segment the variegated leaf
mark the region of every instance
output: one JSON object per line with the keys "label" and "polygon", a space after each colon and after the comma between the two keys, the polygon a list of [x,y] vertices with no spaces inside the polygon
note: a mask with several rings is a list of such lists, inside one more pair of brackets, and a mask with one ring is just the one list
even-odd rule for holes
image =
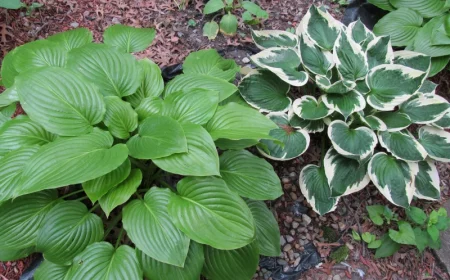
{"label": "variegated leaf", "polygon": [[448,112],[440,119],[432,124],[434,126],[441,129],[450,129],[450,112]]}
{"label": "variegated leaf", "polygon": [[296,86],[302,86],[306,84],[308,80],[308,74],[304,71],[299,71],[298,69],[301,64],[300,57],[294,49],[286,48],[276,47],[264,50],[257,54],[252,56],[251,59],[256,65],[260,67],[271,71],[283,80],[291,85]]}
{"label": "variegated leaf", "polygon": [[327,12],[316,7],[313,4],[308,11],[302,19],[296,30],[297,35],[304,35],[309,36],[312,41],[321,48],[325,50],[332,50],[336,40],[338,36],[344,28],[344,25],[335,19]]}
{"label": "variegated leaf", "polygon": [[319,48],[309,37],[305,35],[301,35],[299,38],[299,52],[302,63],[305,68],[313,73],[317,75],[321,75],[325,76],[331,69],[334,65],[332,54],[330,51],[325,51]]}
{"label": "variegated leaf", "polygon": [[379,141],[381,146],[391,153],[397,158],[402,160],[414,162],[421,161],[425,160],[427,156],[427,152],[417,140],[406,130],[396,132],[380,131],[378,134]]}
{"label": "variegated leaf", "polygon": [[338,198],[331,197],[331,190],[328,183],[324,168],[314,165],[306,165],[302,170],[299,177],[299,185],[302,193],[314,211],[321,215],[323,215],[336,209]]}
{"label": "variegated leaf", "polygon": [[366,127],[359,127],[355,129],[350,128],[345,122],[339,120],[335,120],[329,125],[327,133],[331,141],[333,146],[338,153],[344,156],[352,159],[361,160],[365,159],[373,153],[374,149],[378,142],[375,133],[370,129]]}
{"label": "variegated leaf", "polygon": [[327,107],[336,111],[343,115],[346,120],[352,113],[357,112],[363,110],[366,106],[366,102],[363,96],[359,93],[355,91],[352,91],[344,95],[336,94],[326,94],[322,96],[322,100]]}
{"label": "variegated leaf", "polygon": [[324,158],[324,166],[325,172],[331,191],[331,197],[337,197],[344,196],[358,191],[367,186],[370,181],[370,179],[367,173],[368,160],[365,160],[360,163],[356,160],[350,159],[339,154],[335,149],[331,147],[326,154]]}
{"label": "variegated leaf", "polygon": [[436,93],[436,89],[438,85],[434,83],[429,80],[425,80],[421,87],[419,88],[418,93],[420,93],[426,96],[431,97],[435,95]]}
{"label": "variegated leaf", "polygon": [[369,162],[368,171],[370,177],[373,183],[382,194],[391,202],[396,205],[406,208],[408,208],[414,195],[415,189],[412,182],[413,181],[411,169],[405,161],[399,160],[392,156],[390,156],[381,152],[374,155]]}
{"label": "variegated leaf", "polygon": [[302,119],[295,114],[294,114],[292,110],[288,112],[288,118],[291,126],[297,129],[302,129],[308,133],[318,133],[322,132],[325,128],[325,124],[323,120],[313,120],[311,121]]}
{"label": "variegated leaf", "polygon": [[400,112],[402,112],[409,116],[409,117],[413,123],[422,124],[427,124],[435,122],[442,118],[446,113],[450,112],[450,105],[448,101],[444,98],[438,95],[434,95],[430,97],[418,94],[411,99],[400,105]]}
{"label": "variegated leaf", "polygon": [[340,76],[342,79],[347,80],[354,81],[364,79],[368,71],[368,63],[367,58],[362,49],[360,45],[358,44],[344,32],[341,32],[334,46],[333,51],[333,58]]}
{"label": "variegated leaf", "polygon": [[375,38],[375,35],[363,24],[361,20],[357,19],[359,20],[353,22],[349,24],[346,31],[348,36],[349,37],[353,39],[356,43],[360,44],[365,52],[366,48],[371,41]]}
{"label": "variegated leaf", "polygon": [[432,159],[415,163],[409,163],[410,168],[412,171],[414,178],[413,184],[415,188],[415,196],[420,199],[431,200],[438,200],[440,197],[440,180],[438,171]]}
{"label": "variegated leaf", "polygon": [[397,106],[409,99],[421,86],[426,76],[427,73],[401,65],[386,64],[377,66],[371,69],[366,79],[368,85],[371,90],[368,94],[367,98],[367,102],[374,108],[381,111],[392,111]]}
{"label": "variegated leaf", "polygon": [[333,83],[325,76],[322,76],[318,75],[314,78],[316,79],[316,84],[323,92],[327,93],[344,94],[349,92],[356,87],[356,83],[352,81],[344,80],[338,80]]}
{"label": "variegated leaf", "polygon": [[333,113],[333,109],[326,107],[322,101],[317,101],[315,97],[306,95],[294,101],[292,108],[295,114],[301,118],[307,120],[319,120]]}
{"label": "variegated leaf", "polygon": [[241,81],[239,85],[239,92],[246,102],[253,107],[263,112],[286,112],[292,103],[292,101],[287,95],[290,89],[290,85],[285,82],[269,70],[260,69],[256,69],[249,72]]}
{"label": "variegated leaf", "polygon": [[278,140],[283,144],[281,144],[272,140],[261,140],[261,142],[267,148],[267,152],[257,146],[258,151],[264,156],[270,159],[281,161],[289,160],[297,157],[304,153],[309,146],[310,140],[309,134],[304,129],[296,129],[291,126],[288,120],[288,114],[271,113],[266,116],[279,126],[279,127],[270,131],[270,136]]}
{"label": "variegated leaf", "polygon": [[381,37],[377,37],[369,43],[366,53],[368,62],[369,70],[376,66],[384,64],[393,64],[394,54],[391,44],[390,37],[388,36],[383,36]]}
{"label": "variegated leaf", "polygon": [[252,38],[254,42],[258,48],[263,49],[274,47],[288,47],[293,48],[297,46],[298,40],[296,36],[290,32],[286,31],[274,30],[252,30],[251,32]]}
{"label": "variegated leaf", "polygon": [[364,116],[363,112],[357,112],[351,116],[354,120],[360,123],[369,127],[373,130],[385,131],[387,128],[383,121],[376,117],[372,115],[366,116]]}
{"label": "variegated leaf", "polygon": [[430,157],[435,160],[445,162],[450,162],[450,133],[440,129],[434,127],[428,126],[424,126],[419,129],[419,141],[425,149]]}
{"label": "variegated leaf", "polygon": [[355,91],[361,94],[365,95],[370,92],[370,89],[367,84],[366,80],[358,80],[360,81],[356,81],[356,87],[355,85],[354,91]]}
{"label": "variegated leaf", "polygon": [[423,72],[429,73],[431,66],[431,57],[427,55],[421,53],[405,50],[400,50],[402,51],[398,51],[394,52],[394,64],[398,64],[406,66]]}
{"label": "variegated leaf", "polygon": [[385,126],[381,126],[379,130],[383,131],[386,130],[391,132],[403,130],[412,124],[411,120],[408,115],[398,111],[394,111],[396,112],[378,112],[373,115],[368,117],[376,118],[381,121],[384,125]]}

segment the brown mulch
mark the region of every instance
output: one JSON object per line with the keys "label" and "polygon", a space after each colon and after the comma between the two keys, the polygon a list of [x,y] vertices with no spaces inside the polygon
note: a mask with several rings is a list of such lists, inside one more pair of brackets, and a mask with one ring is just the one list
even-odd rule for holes
{"label": "brown mulch", "polygon": [[[184,10],[180,10],[172,0],[23,0],[27,3],[39,2],[45,5],[36,10],[29,16],[25,15],[25,9],[14,11],[0,10],[0,60],[12,49],[25,43],[76,27],[87,27],[94,33],[95,41],[101,41],[104,29],[112,24],[118,23],[141,27],[154,27],[157,31],[157,37],[150,48],[138,54],[139,57],[148,57],[162,66],[180,63],[190,52],[207,48],[215,48],[223,51],[226,57],[235,59],[239,64],[243,64],[242,59],[251,55],[252,42],[249,33],[249,27],[240,22],[239,34],[234,37],[225,37],[219,34],[216,40],[210,42],[202,34],[202,25],[213,17],[201,15],[204,0],[189,0],[189,6]],[[309,163],[317,164],[320,158],[320,151],[314,138],[307,153],[300,158],[285,162],[272,162],[277,173],[283,181],[284,195],[270,205],[277,216],[282,236],[292,236],[292,252],[285,252],[284,257],[291,266],[295,264],[296,254],[302,251],[305,244],[309,242],[315,243],[325,257],[336,248],[332,245],[327,246],[323,231],[324,225],[333,228],[339,237],[338,243],[351,248],[349,257],[346,261],[352,269],[331,262],[330,258],[326,258],[321,268],[312,269],[302,275],[301,279],[359,279],[355,274],[359,271],[363,271],[366,279],[449,279],[436,263],[434,256],[428,251],[421,256],[409,247],[403,248],[392,257],[379,260],[374,259],[374,253],[363,244],[352,240],[349,229],[381,233],[367,219],[365,205],[385,203],[389,205],[373,186],[341,199],[336,212],[320,217],[310,210],[305,214],[312,220],[307,225],[304,217],[292,211],[292,206],[296,203],[308,206],[298,187],[298,176],[302,168]],[[269,12],[270,18],[261,26],[255,28],[285,30],[290,27],[296,27],[303,15],[311,4],[328,6],[330,12],[337,18],[342,17],[342,10],[335,0],[259,0],[258,3]],[[0,280],[17,280],[32,260],[33,256],[13,262],[0,263]],[[450,164],[441,163],[437,166],[440,172],[444,198],[450,197]],[[449,73],[447,71],[433,79],[440,84],[438,91],[449,100],[450,94]],[[421,206],[427,209],[439,207],[439,203],[420,202]],[[191,18],[197,22],[196,27],[190,27],[187,23]],[[255,279],[265,279],[260,270]],[[395,212],[402,213],[401,209],[394,208]]]}

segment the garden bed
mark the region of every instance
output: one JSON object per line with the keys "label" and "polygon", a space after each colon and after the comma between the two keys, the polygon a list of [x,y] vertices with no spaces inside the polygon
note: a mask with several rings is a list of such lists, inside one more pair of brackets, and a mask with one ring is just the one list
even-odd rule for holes
{"label": "garden bed", "polygon": [[[389,204],[372,185],[362,191],[343,198],[338,204],[337,211],[320,217],[310,209],[299,189],[298,178],[301,169],[308,164],[317,164],[320,159],[319,140],[313,137],[308,151],[299,158],[285,162],[271,162],[282,181],[284,196],[268,204],[278,219],[282,236],[280,243],[284,256],[276,261],[287,272],[300,263],[302,253],[307,243],[314,243],[325,262],[321,268],[314,268],[301,275],[302,279],[357,279],[364,274],[366,279],[400,279],[425,278],[449,279],[429,250],[420,256],[415,249],[403,249],[391,257],[383,259],[374,259],[374,253],[368,250],[364,244],[352,240],[351,230],[376,232],[378,230],[366,218],[366,205],[379,204]],[[142,27],[156,27],[157,37],[150,48],[138,54],[139,57],[147,57],[153,60],[159,65],[172,65],[182,62],[189,53],[200,49],[213,48],[223,51],[225,57],[234,59],[242,66],[247,66],[254,48],[247,25],[240,25],[240,34],[233,38],[229,38],[219,35],[216,40],[210,41],[202,35],[202,27],[206,20],[201,13],[203,0],[193,1],[185,10],[179,10],[176,5],[168,1],[106,1],[48,0],[43,2],[44,6],[32,12],[31,16],[26,16],[23,11],[0,11],[0,44],[2,51],[1,57],[14,48],[25,43],[76,27],[87,27],[93,31],[95,40],[100,40],[103,30],[112,24],[119,23]],[[340,18],[344,9],[333,1],[289,1],[258,1],[269,12],[270,18],[265,23],[263,29],[272,29],[285,30],[290,27],[295,27],[311,4],[323,4],[328,6],[331,13]],[[0,263],[0,276],[9,280],[18,279],[24,269],[30,262],[30,258],[16,262]],[[440,163],[438,167],[441,178],[443,202],[450,196],[450,164]],[[350,267],[332,262],[330,255],[338,245],[346,245],[350,250],[350,254],[346,262]],[[433,80],[439,83],[438,93],[449,101],[448,72],[444,72]],[[270,271],[262,267],[255,275],[255,279],[271,279]],[[418,202],[424,208],[439,208],[439,203]],[[196,26],[187,26],[190,19],[195,19]]]}

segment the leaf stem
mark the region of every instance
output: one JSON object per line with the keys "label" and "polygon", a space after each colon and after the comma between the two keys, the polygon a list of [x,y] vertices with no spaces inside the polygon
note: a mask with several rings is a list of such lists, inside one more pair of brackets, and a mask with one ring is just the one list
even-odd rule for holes
{"label": "leaf stem", "polygon": [[146,172],[148,168],[145,164],[145,163],[142,162],[136,159],[129,157],[130,160],[132,164],[139,168],[140,169],[144,172]]}
{"label": "leaf stem", "polygon": [[137,197],[141,200],[143,200],[142,196],[136,191],[135,193]]}
{"label": "leaf stem", "polygon": [[176,193],[177,192],[176,188],[172,186],[166,182],[162,180],[159,180],[158,183],[159,183],[163,186],[170,189]]}
{"label": "leaf stem", "polygon": [[118,223],[122,218],[122,213],[119,213],[111,222],[105,232],[104,236],[103,240],[104,239],[109,235],[112,230]]}
{"label": "leaf stem", "polygon": [[117,240],[115,244],[115,245],[116,250],[121,242],[122,237],[123,235],[124,229],[123,226],[120,230]]}
{"label": "leaf stem", "polygon": [[88,196],[85,196],[75,199],[75,201],[81,201],[88,198]]}
{"label": "leaf stem", "polygon": [[326,155],[325,148],[326,137],[327,135],[325,131],[323,134],[322,132],[321,139],[321,161],[320,163],[323,168],[324,163],[323,165],[325,155],[325,153]]}
{"label": "leaf stem", "polygon": [[75,191],[67,194],[60,197],[58,198],[63,199],[73,195],[80,193],[84,191],[85,190],[81,189],[76,191]]}
{"label": "leaf stem", "polygon": [[99,203],[94,204],[93,207],[88,211],[91,213],[94,211],[100,206]]}

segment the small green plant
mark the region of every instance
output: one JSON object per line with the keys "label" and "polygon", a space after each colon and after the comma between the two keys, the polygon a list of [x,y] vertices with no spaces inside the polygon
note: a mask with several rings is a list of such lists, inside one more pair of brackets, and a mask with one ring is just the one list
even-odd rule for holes
{"label": "small green plant", "polygon": [[13,9],[27,8],[26,14],[27,16],[31,16],[34,10],[43,6],[44,5],[36,2],[33,2],[28,6],[20,0],[0,0],[0,8]]}
{"label": "small green plant", "polygon": [[[138,60],[131,54],[146,49],[155,37],[155,29],[114,25],[105,30],[102,44],[92,43],[92,33],[86,28],[75,29],[18,47],[6,55],[1,66],[2,81],[7,90],[0,95],[0,175],[0,261],[13,260],[41,251],[45,260],[36,272],[35,279],[168,279],[199,279],[201,274],[210,279],[251,279],[258,265],[259,255],[278,256],[280,252],[280,233],[275,218],[263,201],[278,198],[282,193],[280,180],[270,164],[243,148],[255,145],[262,138],[273,139],[268,133],[277,126],[257,111],[235,102],[238,89],[232,82],[239,68],[233,60],[224,59],[214,50],[204,50],[190,54],[183,63],[183,72],[165,85],[158,66],[148,59]],[[27,114],[10,119],[18,101]]]}
{"label": "small green plant", "polygon": [[[285,161],[301,156],[309,147],[311,134],[321,134],[321,159],[319,165],[307,165],[301,171],[299,181],[301,191],[314,210],[322,215],[335,209],[340,197],[359,191],[372,182],[391,203],[405,208],[409,207],[413,197],[436,201],[440,196],[439,174],[434,161],[450,162],[450,133],[444,129],[450,127],[450,103],[435,92],[437,85],[427,80],[431,67],[430,56],[410,51],[393,51],[389,37],[377,37],[358,20],[347,27],[335,19],[325,9],[312,6],[297,27],[296,34],[279,30],[252,31],[253,40],[262,51],[251,57],[252,62],[259,68],[252,71],[242,79],[239,85],[240,93],[249,106],[268,113],[267,117],[279,125],[270,134],[282,144],[269,139],[262,139],[257,147],[261,154],[273,160]],[[308,95],[298,96],[289,95],[291,86],[300,87]],[[383,216],[393,219],[388,211]]]}
{"label": "small green plant", "polygon": [[203,29],[204,36],[207,36],[211,40],[215,38],[219,31],[223,34],[231,37],[237,33],[238,23],[238,19],[235,14],[238,9],[242,8],[244,11],[242,14],[242,18],[245,24],[255,25],[268,18],[268,13],[255,3],[250,1],[222,0],[209,0],[206,4],[203,11],[205,15],[216,13],[220,11],[225,11],[218,25],[213,19],[211,22],[206,23]]}
{"label": "small green plant", "polygon": [[360,235],[355,231],[352,231],[353,240],[359,241],[362,239],[367,244],[369,249],[376,249],[375,257],[386,257],[392,255],[399,249],[401,245],[411,245],[416,247],[421,253],[427,248],[439,249],[441,247],[440,232],[447,230],[450,224],[450,220],[447,216],[446,208],[441,208],[437,211],[433,210],[428,216],[422,209],[415,207],[411,207],[405,210],[406,212],[407,221],[397,219],[393,219],[386,216],[386,212],[393,213],[389,208],[383,205],[367,206],[369,217],[374,224],[381,226],[385,220],[388,224],[392,221],[396,221],[397,229],[389,228],[387,233],[381,238],[377,240],[377,236],[369,232],[365,232]]}
{"label": "small green plant", "polygon": [[345,244],[334,251],[330,254],[330,258],[337,263],[340,263],[346,260],[348,257],[350,251],[348,247]]}
{"label": "small green plant", "polygon": [[432,57],[432,67],[430,71],[430,76],[433,76],[441,71],[448,63],[450,59],[450,2],[441,0],[369,0],[369,2],[381,8],[390,12],[379,21],[374,27],[374,33],[377,35],[387,35],[391,37],[392,46],[405,47],[410,50],[425,54]]}

